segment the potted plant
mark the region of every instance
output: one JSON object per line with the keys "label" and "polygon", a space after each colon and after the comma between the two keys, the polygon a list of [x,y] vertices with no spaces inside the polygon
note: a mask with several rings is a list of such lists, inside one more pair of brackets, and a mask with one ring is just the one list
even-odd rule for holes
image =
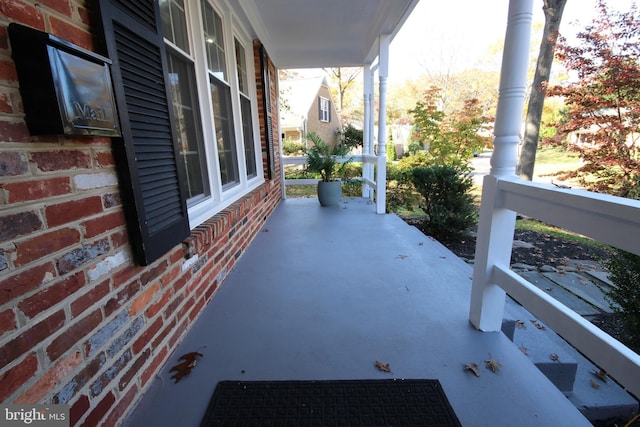
{"label": "potted plant", "polygon": [[340,179],[344,172],[346,166],[350,159],[346,162],[342,163],[337,162],[338,157],[343,157],[348,153],[349,147],[341,143],[331,145],[322,140],[318,134],[314,132],[309,132],[307,138],[313,145],[306,150],[307,156],[307,171],[318,173],[322,176],[317,188],[318,198],[321,206],[338,206],[342,193],[342,184]]}

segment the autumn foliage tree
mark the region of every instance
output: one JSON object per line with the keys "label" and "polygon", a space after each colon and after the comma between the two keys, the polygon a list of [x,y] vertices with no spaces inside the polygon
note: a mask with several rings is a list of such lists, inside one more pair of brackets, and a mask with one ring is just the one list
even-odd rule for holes
{"label": "autumn foliage tree", "polygon": [[413,141],[420,141],[428,148],[427,155],[433,164],[456,166],[464,166],[475,153],[481,151],[490,140],[488,133],[483,131],[489,123],[489,119],[483,115],[483,109],[478,99],[470,99],[465,101],[461,109],[447,115],[438,106],[440,88],[432,87],[425,91],[422,101],[418,102],[414,109],[410,111],[414,119],[414,127],[412,137]]}
{"label": "autumn foliage tree", "polygon": [[566,121],[556,124],[558,132],[554,137],[546,140],[558,144],[567,144],[569,135],[580,135],[578,141],[571,143],[584,159],[585,165],[577,172],[583,183],[591,189],[625,197],[637,194],[640,180],[640,74],[640,17],[635,5],[627,12],[610,13],[604,1],[600,0],[598,4],[599,14],[590,25],[577,35],[579,42],[576,46],[571,46],[562,38],[560,42],[557,55],[568,71],[577,75],[577,81],[564,85],[549,88],[548,95],[563,97],[566,107]]}

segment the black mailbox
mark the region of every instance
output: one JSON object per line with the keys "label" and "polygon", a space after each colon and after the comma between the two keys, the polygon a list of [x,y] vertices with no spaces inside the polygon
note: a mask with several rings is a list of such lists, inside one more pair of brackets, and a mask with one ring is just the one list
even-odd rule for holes
{"label": "black mailbox", "polygon": [[112,136],[120,136],[120,132],[109,67],[111,60],[47,33],[12,22],[8,27],[12,50],[12,58],[15,62],[26,116],[25,120],[30,133],[34,135],[51,134]]}

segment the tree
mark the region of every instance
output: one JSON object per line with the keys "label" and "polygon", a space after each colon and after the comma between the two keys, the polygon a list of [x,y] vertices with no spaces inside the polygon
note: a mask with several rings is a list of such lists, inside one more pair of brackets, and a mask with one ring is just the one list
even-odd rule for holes
{"label": "tree", "polygon": [[543,10],[545,17],[545,24],[533,82],[530,93],[525,124],[525,133],[518,166],[518,175],[527,180],[532,180],[541,122],[546,91],[550,76],[556,46],[559,34],[559,29],[566,0],[544,0]]}
{"label": "tree", "polygon": [[[556,86],[549,89],[549,95],[564,97],[567,116],[564,122],[556,124],[559,133],[550,141],[563,145],[567,136],[576,134],[581,135],[574,148],[581,154],[585,164],[577,173],[589,188],[625,197],[637,192],[640,178],[640,87],[640,17],[634,4],[628,12],[609,12],[603,0],[598,1],[599,14],[590,25],[577,35],[580,42],[578,46],[569,46],[563,38],[558,47],[558,56],[568,70],[576,75],[578,80],[565,86]],[[595,176],[596,180],[586,181],[585,178]]]}
{"label": "tree", "polygon": [[413,109],[409,111],[414,116],[414,123],[412,131],[412,140],[421,142],[424,145],[430,145],[436,141],[441,137],[440,132],[440,127],[444,120],[445,116],[444,112],[438,108],[437,102],[439,98],[440,88],[432,86],[423,93],[423,101],[418,101]]}
{"label": "tree", "polygon": [[344,108],[345,96],[349,88],[356,80],[362,70],[361,68],[351,67],[338,67],[336,68],[332,68],[324,69],[325,72],[328,73],[333,83],[333,86],[337,87],[338,103],[341,112]]}
{"label": "tree", "polygon": [[474,153],[482,150],[490,138],[483,135],[483,131],[490,120],[482,114],[482,106],[476,98],[465,101],[462,108],[447,115],[437,107],[440,90],[436,87],[432,87],[424,93],[424,100],[417,103],[415,108],[411,112],[414,117],[414,125],[412,140],[421,142],[428,147],[427,152],[428,156],[434,164],[458,167],[465,166]]}

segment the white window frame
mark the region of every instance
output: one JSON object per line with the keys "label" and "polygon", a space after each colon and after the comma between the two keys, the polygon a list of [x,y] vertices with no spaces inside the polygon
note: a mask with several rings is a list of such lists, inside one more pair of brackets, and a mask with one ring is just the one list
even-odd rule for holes
{"label": "white window frame", "polygon": [[239,80],[236,67],[236,56],[235,43],[236,39],[243,48],[245,55],[245,65],[247,76],[247,91],[241,92],[239,86],[239,81],[236,81],[237,91],[237,106],[240,111],[239,118],[239,132],[240,143],[243,153],[246,153],[245,149],[243,133],[244,129],[243,118],[241,108],[241,97],[249,99],[251,107],[251,122],[253,130],[253,152],[256,172],[255,175],[248,175],[246,168],[246,157],[243,164],[244,170],[243,176],[247,179],[251,180],[262,174],[262,159],[258,106],[257,92],[255,82],[255,74],[253,56],[253,44],[250,38],[246,35],[243,36],[236,26],[234,26],[233,37],[232,41],[233,49],[234,77]]}
{"label": "white window frame", "polygon": [[[223,187],[221,183],[215,127],[209,84],[209,76],[205,46],[202,36],[203,32],[201,1],[185,0],[188,33],[195,62],[195,69],[198,97],[208,171],[210,195],[189,206],[188,211],[190,228],[194,228],[265,182],[262,164],[261,142],[259,124],[258,105],[252,42],[251,38],[234,15],[231,8],[222,1],[205,0],[222,19],[226,65],[227,84],[231,90],[231,99],[238,173],[238,182]],[[247,177],[239,88],[237,76],[234,39],[239,41],[245,49],[248,84],[247,94],[251,101],[251,107],[256,175]]]}
{"label": "white window frame", "polygon": [[331,105],[330,100],[324,97],[320,96],[319,99],[319,103],[320,103],[319,107],[320,115],[319,120],[322,122],[329,122],[330,114],[330,107]]}

